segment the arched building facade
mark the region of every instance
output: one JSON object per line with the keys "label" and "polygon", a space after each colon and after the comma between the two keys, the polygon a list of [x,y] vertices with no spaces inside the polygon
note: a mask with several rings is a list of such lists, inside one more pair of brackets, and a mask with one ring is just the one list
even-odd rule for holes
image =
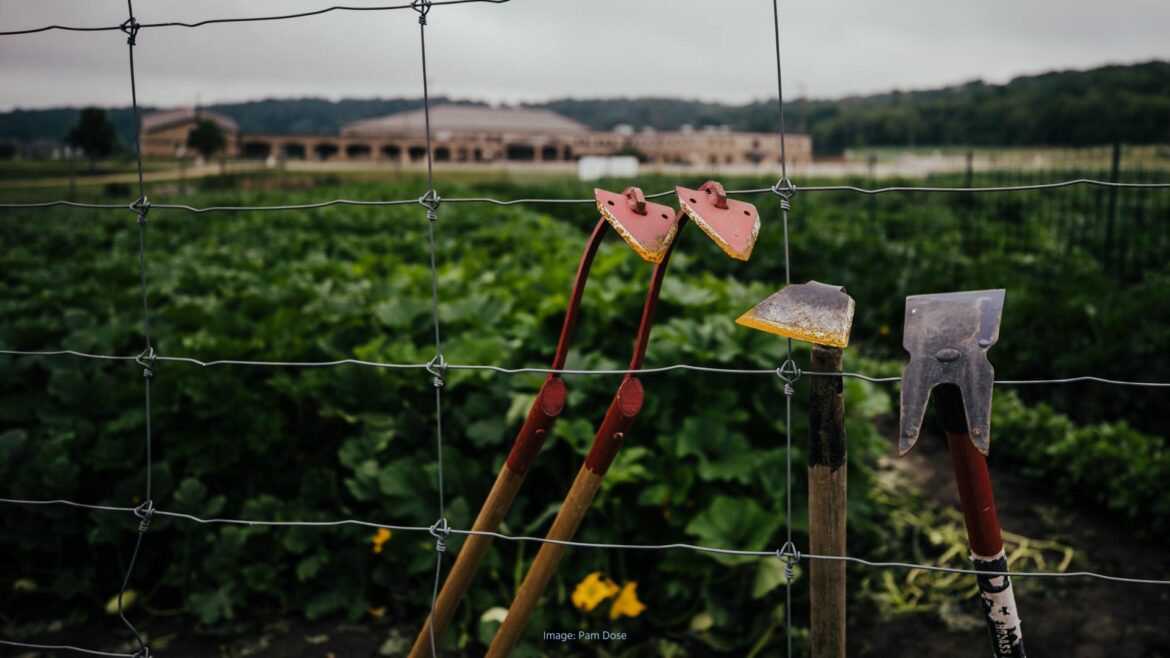
{"label": "arched building facade", "polygon": [[[547,109],[446,104],[431,109],[433,159],[438,163],[494,164],[515,163],[571,163],[583,156],[634,154],[646,163],[719,166],[779,164],[781,140],[777,134],[740,132],[713,126],[696,129],[685,125],[674,131],[636,130],[622,125],[611,131],[598,131]],[[225,131],[229,144],[225,154],[229,157],[383,162],[407,166],[426,162],[425,118],[421,109],[345,124],[337,135],[243,134],[231,119],[206,111],[201,116],[215,119]],[[200,116],[194,111],[178,110],[149,115],[143,119],[143,151],[147,157],[173,158]],[[788,134],[785,141],[790,165],[811,161],[812,142],[808,135]]]}

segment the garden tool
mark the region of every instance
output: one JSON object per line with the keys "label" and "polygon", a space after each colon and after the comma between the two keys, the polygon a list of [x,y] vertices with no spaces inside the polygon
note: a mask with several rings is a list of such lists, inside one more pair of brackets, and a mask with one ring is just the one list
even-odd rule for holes
{"label": "garden tool", "polygon": [[[840,376],[813,377],[811,382],[809,427],[808,506],[809,546],[813,555],[845,556],[846,544],[846,490],[847,474],[843,382]],[[842,371],[843,348],[848,344],[855,303],[842,287],[811,281],[805,284],[789,285],[764,300],[737,320],[738,324],[786,337],[812,343],[812,370],[838,376]],[[845,563],[840,561],[815,560],[811,563],[810,606],[810,637],[812,658],[845,658],[846,600]]]}
{"label": "garden tool", "polygon": [[[576,324],[581,301],[593,261],[600,244],[611,226],[646,260],[656,264],[664,261],[677,230],[673,210],[668,206],[647,202],[640,188],[630,187],[620,194],[597,189],[594,196],[602,215],[595,227],[580,260],[551,368],[554,372],[564,367]],[[552,372],[545,380],[516,438],[510,453],[472,527],[473,532],[495,532],[506,515],[531,464],[564,406],[566,391],[559,373]],[[491,535],[472,534],[467,537],[426,621],[409,654],[411,658],[431,657],[432,624],[437,643],[469,587],[474,574],[491,544]]]}
{"label": "garden tool", "polygon": [[907,297],[903,346],[910,353],[910,361],[902,373],[899,453],[904,456],[916,444],[932,390],[937,403],[936,408],[947,437],[975,570],[990,573],[976,576],[995,658],[1022,658],[1025,654],[1018,612],[1010,579],[1006,574],[1007,564],[986,459],[990,442],[990,425],[994,370],[986,355],[998,338],[1005,291],[1000,289]]}
{"label": "garden tool", "polygon": [[[546,538],[555,542],[567,542],[572,539],[635,419],[643,406],[644,392],[640,379],[634,373],[626,373],[594,438],[591,450],[565,498]],[[693,219],[727,251],[737,258],[746,261],[758,233],[759,216],[752,204],[728,199],[719,183],[710,180],[697,190],[676,187],[682,210],[673,219],[680,231],[689,217]],[[535,606],[546,588],[567,548],[567,543],[547,543],[542,544],[511,605],[486,655],[490,658],[507,656],[518,640]],[[635,371],[641,369],[652,327],[657,301],[674,242],[666,245],[664,256],[654,269],[644,305],[633,354],[627,370]],[[606,213],[599,196],[599,208]]]}

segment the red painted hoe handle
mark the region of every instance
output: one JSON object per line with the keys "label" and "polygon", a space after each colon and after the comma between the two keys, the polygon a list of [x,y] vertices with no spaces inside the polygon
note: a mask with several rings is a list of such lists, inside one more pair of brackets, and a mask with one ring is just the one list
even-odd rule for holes
{"label": "red painted hoe handle", "polygon": [[[628,374],[623,380],[596,435],[590,452],[567,495],[546,538],[557,541],[570,541],[574,536],[594,498],[628,431],[642,407],[644,395],[640,379]],[[513,602],[486,655],[490,658],[503,658],[512,651],[541,596],[547,587],[568,546],[557,543],[543,543],[520,587]],[[641,369],[653,321],[659,294],[676,238],[667,250],[662,261],[655,266],[650,287],[646,297],[633,355],[628,370]],[[680,232],[686,221],[686,213],[679,212],[675,217]]]}
{"label": "red painted hoe handle", "polygon": [[[559,375],[554,372],[547,377],[514,443],[510,453],[472,527],[472,531],[495,532],[508,512],[528,470],[563,408],[566,396],[565,387]],[[431,633],[438,643],[469,587],[474,575],[491,545],[492,537],[472,534],[467,536],[435,602],[432,612],[425,622],[409,654],[409,658],[429,658],[432,654]],[[608,224],[603,218],[596,225],[579,263],[552,366],[553,371],[563,368],[572,339],[584,291],[594,257],[608,229]]]}
{"label": "red painted hoe handle", "polygon": [[[972,554],[971,558],[976,571],[1006,572],[1007,565],[991,482],[985,456],[978,451],[970,437],[959,391],[956,387],[948,385],[936,388],[934,394],[946,434]],[[1025,658],[1025,653],[1018,611],[1010,578],[1006,576],[980,575],[977,579],[995,658]]]}

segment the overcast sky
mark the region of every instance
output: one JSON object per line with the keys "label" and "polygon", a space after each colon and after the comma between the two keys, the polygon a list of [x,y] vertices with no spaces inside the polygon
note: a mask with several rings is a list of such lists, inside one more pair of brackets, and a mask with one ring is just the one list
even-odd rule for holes
{"label": "overcast sky", "polygon": [[[513,0],[506,4],[470,4],[434,7],[426,32],[432,93],[499,103],[560,97],[672,96],[738,103],[776,96],[771,3],[767,0]],[[998,83],[1024,73],[1170,58],[1170,0],[781,0],[781,38],[786,98],[821,98],[898,89],[928,88],[980,78]],[[420,97],[418,24],[410,11],[342,12],[286,21],[142,30],[136,50],[139,99],[145,105],[164,106],[284,97]],[[0,110],[65,105],[129,105],[126,40],[119,32],[52,32],[0,38]],[[4,0],[0,6],[0,31],[55,23],[93,26],[118,24],[126,18],[123,0]],[[322,8],[337,0],[139,0],[135,6],[140,23],[274,14]],[[370,6],[402,0],[346,0],[349,4]]]}

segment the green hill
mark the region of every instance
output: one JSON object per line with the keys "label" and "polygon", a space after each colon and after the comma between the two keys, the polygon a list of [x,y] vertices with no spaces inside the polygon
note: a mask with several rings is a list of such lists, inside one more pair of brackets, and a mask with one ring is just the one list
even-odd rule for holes
{"label": "green hill", "polygon": [[[811,132],[818,153],[834,153],[850,147],[935,145],[1072,146],[1107,143],[1118,140],[1129,143],[1163,143],[1170,140],[1170,61],[1153,61],[1139,64],[1107,66],[1085,71],[1062,71],[1019,77],[1001,85],[978,81],[932,90],[904,91],[827,100],[798,100],[785,104],[790,129]],[[776,103],[766,101],[737,105],[667,98],[559,99],[531,106],[549,108],[600,130],[623,123],[666,130],[685,124],[700,126],[725,124],[741,130],[772,131],[777,129]],[[208,106],[236,120],[245,132],[334,134],[346,122],[421,107],[421,99],[348,99],[337,101],[308,98],[277,99]],[[0,115],[0,141],[60,140],[75,119],[77,109],[57,108],[40,110],[17,110]],[[133,123],[129,108],[111,109],[111,117],[124,141],[128,143]],[[436,102],[468,102],[439,98]]]}

